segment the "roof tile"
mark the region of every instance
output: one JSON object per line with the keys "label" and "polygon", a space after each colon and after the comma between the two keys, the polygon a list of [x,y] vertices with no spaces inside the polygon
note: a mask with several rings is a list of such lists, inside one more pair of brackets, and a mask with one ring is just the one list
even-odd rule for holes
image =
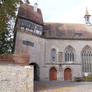
{"label": "roof tile", "polygon": [[18,16],[32,21],[39,24],[43,24],[43,20],[41,10],[38,8],[37,12],[34,11],[34,7],[30,5],[26,4],[21,4],[20,8],[19,9]]}

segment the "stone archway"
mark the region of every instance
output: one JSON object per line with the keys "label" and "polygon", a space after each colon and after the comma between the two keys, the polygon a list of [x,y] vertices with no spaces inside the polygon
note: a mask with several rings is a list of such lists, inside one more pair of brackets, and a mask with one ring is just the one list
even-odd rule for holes
{"label": "stone archway", "polygon": [[72,80],[72,72],[70,68],[66,68],[64,71],[64,80],[69,80],[67,81]]}
{"label": "stone archway", "polygon": [[49,74],[49,78],[51,81],[56,80],[57,80],[57,71],[55,67],[52,67],[49,72],[51,72]]}
{"label": "stone archway", "polygon": [[35,81],[39,81],[40,79],[39,75],[40,77],[40,70],[38,64],[34,63],[30,63],[29,65],[33,65],[34,67],[34,79]]}

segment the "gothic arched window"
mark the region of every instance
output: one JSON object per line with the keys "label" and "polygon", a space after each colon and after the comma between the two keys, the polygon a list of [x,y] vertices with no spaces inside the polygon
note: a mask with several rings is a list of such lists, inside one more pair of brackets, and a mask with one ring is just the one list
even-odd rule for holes
{"label": "gothic arched window", "polygon": [[71,46],[67,46],[65,49],[65,62],[74,62],[74,50]]}
{"label": "gothic arched window", "polygon": [[52,61],[56,61],[56,49],[53,48],[51,51],[51,59]]}
{"label": "gothic arched window", "polygon": [[91,47],[87,46],[85,46],[85,49],[84,47],[81,54],[82,56],[82,71],[85,72],[92,72],[92,51]]}

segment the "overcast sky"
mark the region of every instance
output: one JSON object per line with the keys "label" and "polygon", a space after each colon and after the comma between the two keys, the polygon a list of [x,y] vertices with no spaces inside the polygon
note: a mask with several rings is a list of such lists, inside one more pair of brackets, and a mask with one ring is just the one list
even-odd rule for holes
{"label": "overcast sky", "polygon": [[[86,8],[88,8],[89,14],[92,14],[92,0],[30,0],[30,4],[33,5],[34,5],[35,1],[36,2],[38,3],[38,7],[41,8],[43,16],[45,22],[53,22],[68,23],[85,23],[84,21],[84,17]],[[92,24],[92,21],[91,22]]]}

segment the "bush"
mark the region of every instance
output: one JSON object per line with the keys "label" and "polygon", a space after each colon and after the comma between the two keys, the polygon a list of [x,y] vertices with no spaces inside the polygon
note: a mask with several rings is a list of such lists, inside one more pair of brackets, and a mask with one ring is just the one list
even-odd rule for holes
{"label": "bush", "polygon": [[92,82],[92,76],[86,76],[88,77],[84,77],[83,80],[85,81]]}

